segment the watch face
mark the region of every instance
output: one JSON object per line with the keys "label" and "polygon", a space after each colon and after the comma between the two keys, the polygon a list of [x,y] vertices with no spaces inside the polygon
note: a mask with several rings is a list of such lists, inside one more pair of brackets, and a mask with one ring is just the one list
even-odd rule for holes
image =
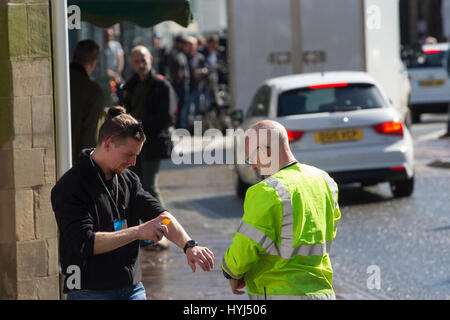
{"label": "watch face", "polygon": [[184,252],[186,252],[187,249],[191,247],[197,246],[199,244],[194,240],[189,240],[186,244],[184,248]]}

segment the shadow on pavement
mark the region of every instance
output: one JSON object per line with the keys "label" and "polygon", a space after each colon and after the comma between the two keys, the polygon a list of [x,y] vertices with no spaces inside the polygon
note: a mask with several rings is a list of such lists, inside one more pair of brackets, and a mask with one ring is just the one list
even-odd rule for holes
{"label": "shadow on pavement", "polygon": [[376,203],[388,201],[392,200],[394,198],[390,195],[388,196],[385,194],[376,193],[371,190],[362,187],[346,186],[339,186],[339,204],[341,207],[348,206],[366,204]]}
{"label": "shadow on pavement", "polygon": [[189,201],[172,202],[172,205],[177,208],[183,208],[187,206],[195,208],[200,213],[205,216],[209,218],[215,219],[232,218],[241,218],[243,214],[243,202],[233,194],[229,194],[225,195],[215,196],[212,197],[197,199]]}

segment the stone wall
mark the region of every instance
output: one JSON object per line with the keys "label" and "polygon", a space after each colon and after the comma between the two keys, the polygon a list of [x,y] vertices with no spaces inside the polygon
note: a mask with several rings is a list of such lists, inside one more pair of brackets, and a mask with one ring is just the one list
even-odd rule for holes
{"label": "stone wall", "polygon": [[43,0],[0,0],[0,237],[0,299],[59,299],[58,253],[57,246],[57,228],[50,202],[50,191],[56,180],[55,167],[54,117],[53,104],[49,1]]}

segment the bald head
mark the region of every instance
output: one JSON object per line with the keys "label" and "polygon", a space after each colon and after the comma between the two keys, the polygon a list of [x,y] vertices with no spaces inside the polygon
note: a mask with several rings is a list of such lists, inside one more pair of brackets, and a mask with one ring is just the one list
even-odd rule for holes
{"label": "bald head", "polygon": [[132,49],[130,56],[130,63],[133,69],[139,76],[141,80],[145,79],[149,73],[151,69],[152,63],[152,57],[150,52],[145,46],[139,45]]}
{"label": "bald head", "polygon": [[190,35],[187,39],[187,52],[192,55],[196,53],[194,52],[197,52],[198,46],[198,42],[196,38],[191,36]]}
{"label": "bald head", "polygon": [[130,55],[132,56],[138,54],[147,56],[151,56],[151,54],[147,47],[146,47],[142,45],[138,45],[133,48]]}
{"label": "bald head", "polygon": [[251,163],[253,168],[265,176],[269,176],[275,173],[281,168],[296,160],[290,149],[287,132],[283,125],[275,121],[269,120],[264,120],[255,124],[251,129],[247,131],[245,142],[245,153]]}
{"label": "bald head", "polygon": [[[288,139],[287,132],[284,126],[279,123],[275,121],[269,120],[264,120],[257,123],[252,127],[257,133],[262,132],[267,132],[267,140],[269,144],[270,142],[271,141],[276,141],[281,145],[289,145]],[[262,136],[259,133],[258,136]],[[274,138],[276,139],[272,139],[272,135]]]}

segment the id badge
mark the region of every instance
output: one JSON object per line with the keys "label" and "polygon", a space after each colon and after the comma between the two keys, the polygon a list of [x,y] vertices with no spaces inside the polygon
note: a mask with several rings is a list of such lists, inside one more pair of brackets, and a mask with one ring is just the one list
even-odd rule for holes
{"label": "id badge", "polygon": [[128,228],[127,227],[127,223],[126,219],[122,219],[124,220],[115,220],[114,223],[114,231],[118,231],[124,229]]}

